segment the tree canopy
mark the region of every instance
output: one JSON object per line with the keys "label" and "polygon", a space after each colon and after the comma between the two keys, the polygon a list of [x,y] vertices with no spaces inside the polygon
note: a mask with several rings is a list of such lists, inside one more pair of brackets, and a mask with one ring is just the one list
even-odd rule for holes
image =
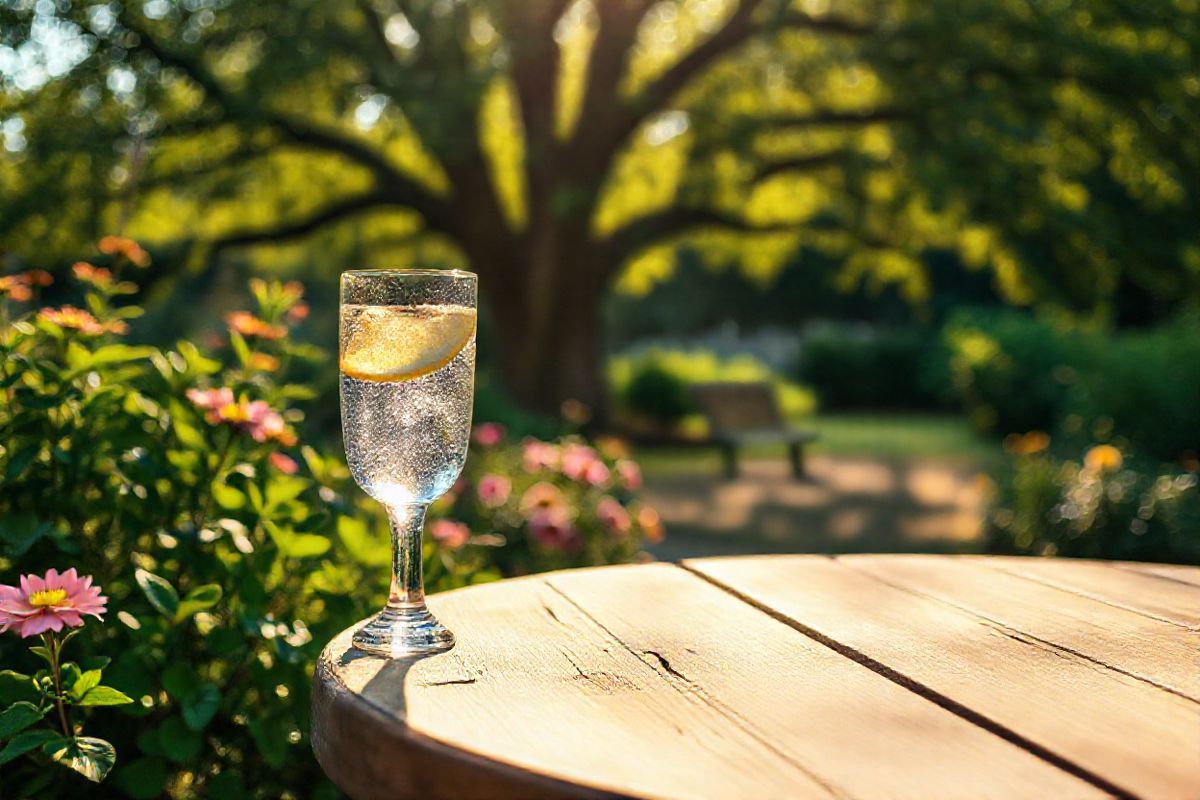
{"label": "tree canopy", "polygon": [[677,247],[687,243],[708,262],[770,278],[803,247],[835,255],[846,283],[895,284],[915,303],[927,295],[923,256],[931,249],[956,251],[971,268],[990,269],[1009,299],[1108,312],[1123,293],[1138,293],[1167,309],[1200,296],[1200,236],[1196,227],[1200,183],[1200,21],[1196,1],[961,0],[934,4],[912,0],[573,0],[305,0],[283,4],[228,0],[78,3],[7,0],[0,4],[0,127],[7,156],[0,162],[0,247],[66,258],[101,231],[119,228],[154,243],[185,243],[189,269],[210,270],[232,258],[290,257],[333,268],[339,260],[465,260],[479,275],[502,342],[501,368],[520,400],[546,409],[571,396],[601,406],[603,338],[597,304],[614,283],[641,292],[672,269]]}

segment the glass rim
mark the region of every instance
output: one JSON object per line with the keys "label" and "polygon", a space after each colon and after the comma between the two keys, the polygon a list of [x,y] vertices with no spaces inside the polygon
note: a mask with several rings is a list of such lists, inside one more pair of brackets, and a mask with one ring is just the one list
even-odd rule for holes
{"label": "glass rim", "polygon": [[346,270],[341,273],[341,277],[388,277],[397,278],[406,276],[419,277],[442,277],[462,279],[472,279],[477,280],[477,274],[472,272],[460,269],[402,268],[381,268],[379,269],[362,269]]}

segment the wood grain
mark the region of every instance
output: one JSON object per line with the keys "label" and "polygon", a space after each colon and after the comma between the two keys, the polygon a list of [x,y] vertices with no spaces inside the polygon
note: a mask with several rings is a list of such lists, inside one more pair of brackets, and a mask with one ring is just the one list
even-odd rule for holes
{"label": "wood grain", "polygon": [[1186,628],[1041,583],[1031,582],[970,560],[928,556],[848,556],[838,559],[853,568],[864,570],[880,579],[964,609],[990,621],[1107,668],[1124,673],[1200,702],[1200,634]]}
{"label": "wood grain", "polygon": [[992,557],[971,559],[979,563],[1122,608],[1140,613],[1194,630],[1200,630],[1200,586],[1173,580],[1167,580],[1144,572],[1121,568],[1114,564],[1089,560],[1009,557]]}
{"label": "wood grain", "polygon": [[[904,558],[870,557],[840,559],[780,556],[690,561],[685,565],[817,638],[925,696],[955,708],[1029,748],[1060,757],[1090,779],[1126,796],[1181,798],[1200,797],[1200,704],[1096,662],[1096,653],[1107,654],[1172,686],[1190,685],[1196,666],[1173,655],[1181,628],[983,567],[963,559],[941,559],[947,578],[929,564],[905,564]],[[1098,619],[1140,632],[1131,657],[1109,651],[1112,639]],[[1168,660],[1156,664],[1145,661],[1152,637],[1167,634]],[[1044,638],[1058,635],[1077,647],[1088,645],[1084,656]],[[1047,604],[1042,615],[1034,614],[1028,595],[1032,592]],[[1015,627],[1016,622],[1036,622],[1040,635]],[[1003,594],[1015,610],[996,607]],[[1193,675],[1171,674],[1165,664]],[[1054,621],[1057,611],[1064,610],[1063,623]]]}
{"label": "wood grain", "polygon": [[[1105,796],[1099,790],[833,651],[695,576],[667,564],[646,567],[569,572],[548,576],[546,580],[631,653],[668,673],[672,690],[726,718],[730,731],[743,731],[809,774],[840,797],[947,798],[962,797],[965,786],[973,798]],[[790,792],[776,793],[750,773],[736,796],[793,796]]]}
{"label": "wood grain", "polygon": [[1118,568],[1156,576],[1163,578],[1193,585],[1200,586],[1200,568],[1191,566],[1168,564],[1148,564],[1123,562],[1116,565]]}
{"label": "wood grain", "polygon": [[[355,798],[489,798],[496,796],[482,763],[548,776],[600,791],[647,797],[744,797],[748,787],[773,796],[832,797],[829,791],[796,764],[749,733],[730,724],[727,716],[677,690],[665,668],[628,650],[539,577],[473,587],[430,599],[431,608],[459,637],[454,651],[413,663],[388,662],[372,658],[342,659],[349,646],[347,631],[327,649],[317,680],[336,680],[346,690],[316,709],[316,730],[354,705],[369,705],[370,715],[359,714],[330,735],[314,735],[314,749],[328,775]],[[423,753],[397,763],[390,755],[414,745],[448,743],[477,760],[468,765],[477,784],[468,785],[450,768]],[[509,796],[556,797],[562,792],[531,784]],[[370,743],[384,731],[389,744],[376,748]]]}

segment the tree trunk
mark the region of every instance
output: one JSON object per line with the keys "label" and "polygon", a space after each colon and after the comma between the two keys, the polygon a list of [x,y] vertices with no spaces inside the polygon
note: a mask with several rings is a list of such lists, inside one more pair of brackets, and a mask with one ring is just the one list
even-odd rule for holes
{"label": "tree trunk", "polygon": [[523,407],[546,414],[561,415],[563,402],[574,399],[589,408],[593,426],[604,426],[608,421],[606,351],[602,314],[607,283],[588,268],[589,260],[580,248],[571,254],[569,263],[557,265],[548,295],[537,296],[527,289],[526,279],[535,268],[529,261],[516,262],[505,272],[514,278],[496,277],[482,287],[494,323],[501,382],[515,401]]}

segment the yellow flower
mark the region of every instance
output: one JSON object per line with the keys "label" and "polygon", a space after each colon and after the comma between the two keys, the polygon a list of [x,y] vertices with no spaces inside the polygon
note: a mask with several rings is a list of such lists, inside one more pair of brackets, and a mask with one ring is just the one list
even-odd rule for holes
{"label": "yellow flower", "polygon": [[1102,444],[1093,447],[1086,452],[1084,461],[1086,469],[1100,473],[1119,470],[1123,463],[1123,457],[1120,451],[1114,445]]}

